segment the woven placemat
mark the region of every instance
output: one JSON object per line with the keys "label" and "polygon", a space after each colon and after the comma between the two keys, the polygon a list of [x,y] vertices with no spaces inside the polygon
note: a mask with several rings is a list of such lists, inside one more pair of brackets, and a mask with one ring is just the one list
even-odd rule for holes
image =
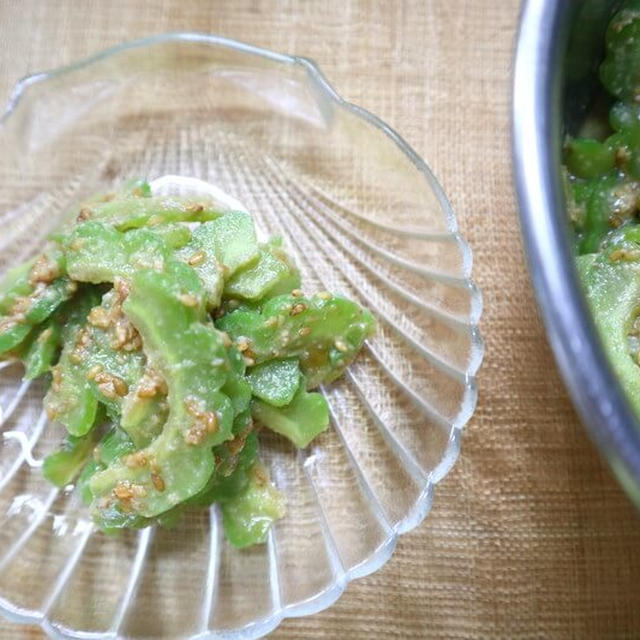
{"label": "woven placemat", "polygon": [[[438,486],[430,515],[418,529],[402,538],[391,561],[378,573],[350,585],[340,600],[325,612],[309,618],[285,621],[272,638],[479,638],[631,638],[640,635],[640,520],[601,462],[575,416],[560,382],[533,302],[519,239],[510,169],[509,128],[510,74],[519,3],[484,0],[382,2],[298,3],[290,0],[225,2],[53,2],[0,0],[0,99],[7,97],[16,78],[28,72],[62,64],[121,41],[165,31],[190,30],[218,33],[277,50],[314,57],[342,95],[377,114],[396,128],[431,165],[452,201],[462,232],[474,251],[474,276],[483,291],[485,312],[481,323],[487,352],[478,382],[480,404],[463,440],[462,455],[450,475]],[[22,627],[0,620],[0,639],[11,640],[45,637],[36,627]]]}

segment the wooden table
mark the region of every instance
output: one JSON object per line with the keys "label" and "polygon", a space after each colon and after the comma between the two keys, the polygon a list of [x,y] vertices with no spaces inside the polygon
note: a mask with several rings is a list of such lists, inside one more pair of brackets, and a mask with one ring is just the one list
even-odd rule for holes
{"label": "wooden table", "polygon": [[[640,635],[640,520],[598,457],[575,416],[555,369],[532,297],[520,243],[510,170],[509,125],[510,80],[518,4],[513,0],[425,0],[401,2],[310,2],[243,0],[217,3],[192,0],[165,2],[29,0],[0,0],[0,96],[6,99],[15,80],[26,73],[63,64],[122,41],[165,31],[188,30],[217,33],[269,48],[314,57],[342,96],[376,113],[398,130],[429,163],[452,201],[463,234],[474,250],[474,276],[485,295],[482,328],[487,352],[479,380],[479,405],[463,439],[462,454],[453,471],[437,488],[432,512],[419,528],[402,538],[391,561],[378,573],[352,584],[332,608],[311,618],[285,621],[272,637],[277,638],[508,638],[620,638]],[[40,630],[0,621],[0,639],[43,638]]]}

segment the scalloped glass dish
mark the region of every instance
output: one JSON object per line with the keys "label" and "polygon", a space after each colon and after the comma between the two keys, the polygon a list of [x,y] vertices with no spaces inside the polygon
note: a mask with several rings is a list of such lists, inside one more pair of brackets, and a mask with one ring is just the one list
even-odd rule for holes
{"label": "scalloped glass dish", "polygon": [[0,612],[17,621],[38,623],[55,638],[256,638],[272,630],[284,617],[308,615],[332,604],[350,580],[374,572],[390,557],[398,536],[419,524],[430,508],[433,487],[452,466],[459,452],[459,433],[474,411],[476,392],[474,377],[483,356],[477,325],[481,310],[480,294],[470,279],[471,253],[458,234],[453,213],[430,170],[396,133],[373,115],[339,98],[312,61],[270,52],[210,35],[170,34],[123,45],[71,66],[26,78],[18,84],[0,124],[0,272],[36,251],[74,201],[132,177],[191,176],[215,185],[248,207],[264,235],[280,235],[300,268],[305,291],[339,291],[368,307],[378,317],[378,331],[342,379],[322,390],[330,404],[331,428],[301,452],[279,438],[265,434],[261,440],[262,458],[288,502],[287,515],[272,528],[266,544],[242,551],[231,548],[222,537],[216,509],[189,512],[176,529],[151,528],[109,537],[92,528],[71,487],[57,491],[43,479],[37,462],[58,443],[62,428],[48,422],[41,409],[42,385],[21,382],[21,365],[2,363],[0,380]]}

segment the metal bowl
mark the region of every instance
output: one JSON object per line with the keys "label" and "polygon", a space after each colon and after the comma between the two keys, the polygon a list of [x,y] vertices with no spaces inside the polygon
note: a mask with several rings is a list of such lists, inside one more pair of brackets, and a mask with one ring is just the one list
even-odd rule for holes
{"label": "metal bowl", "polygon": [[594,441],[633,500],[640,506],[640,426],[601,346],[577,278],[570,242],[570,233],[561,182],[561,143],[563,134],[574,129],[586,111],[597,87],[596,71],[601,57],[606,24],[619,3],[614,1],[556,2],[552,0],[529,0],[523,5],[516,55],[512,113],[514,165],[522,234],[540,310],[557,363],[577,410]]}

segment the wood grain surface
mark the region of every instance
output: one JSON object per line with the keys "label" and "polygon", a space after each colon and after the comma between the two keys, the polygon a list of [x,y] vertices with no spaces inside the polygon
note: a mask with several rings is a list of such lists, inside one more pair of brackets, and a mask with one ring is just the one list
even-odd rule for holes
{"label": "wood grain surface", "polygon": [[[7,99],[14,81],[26,73],[61,65],[123,41],[162,32],[184,30],[217,33],[281,51],[313,57],[341,95],[379,115],[399,132],[430,164],[451,200],[463,234],[474,251],[474,277],[483,291],[485,309],[481,326],[487,351],[479,379],[479,406],[463,437],[462,454],[451,474],[437,487],[432,511],[421,527],[402,538],[390,562],[376,574],[351,584],[339,601],[326,611],[308,618],[286,621],[272,635],[273,639],[346,638],[353,640],[379,638],[631,638],[640,636],[640,520],[600,460],[573,412],[555,368],[533,300],[520,243],[512,185],[509,140],[509,113],[512,58],[519,5],[513,0],[421,0],[401,2],[297,2],[293,0],[215,2],[186,0],[172,2],[27,0],[0,0],[0,99]],[[37,627],[23,627],[0,620],[0,639],[11,640],[45,637]]]}

